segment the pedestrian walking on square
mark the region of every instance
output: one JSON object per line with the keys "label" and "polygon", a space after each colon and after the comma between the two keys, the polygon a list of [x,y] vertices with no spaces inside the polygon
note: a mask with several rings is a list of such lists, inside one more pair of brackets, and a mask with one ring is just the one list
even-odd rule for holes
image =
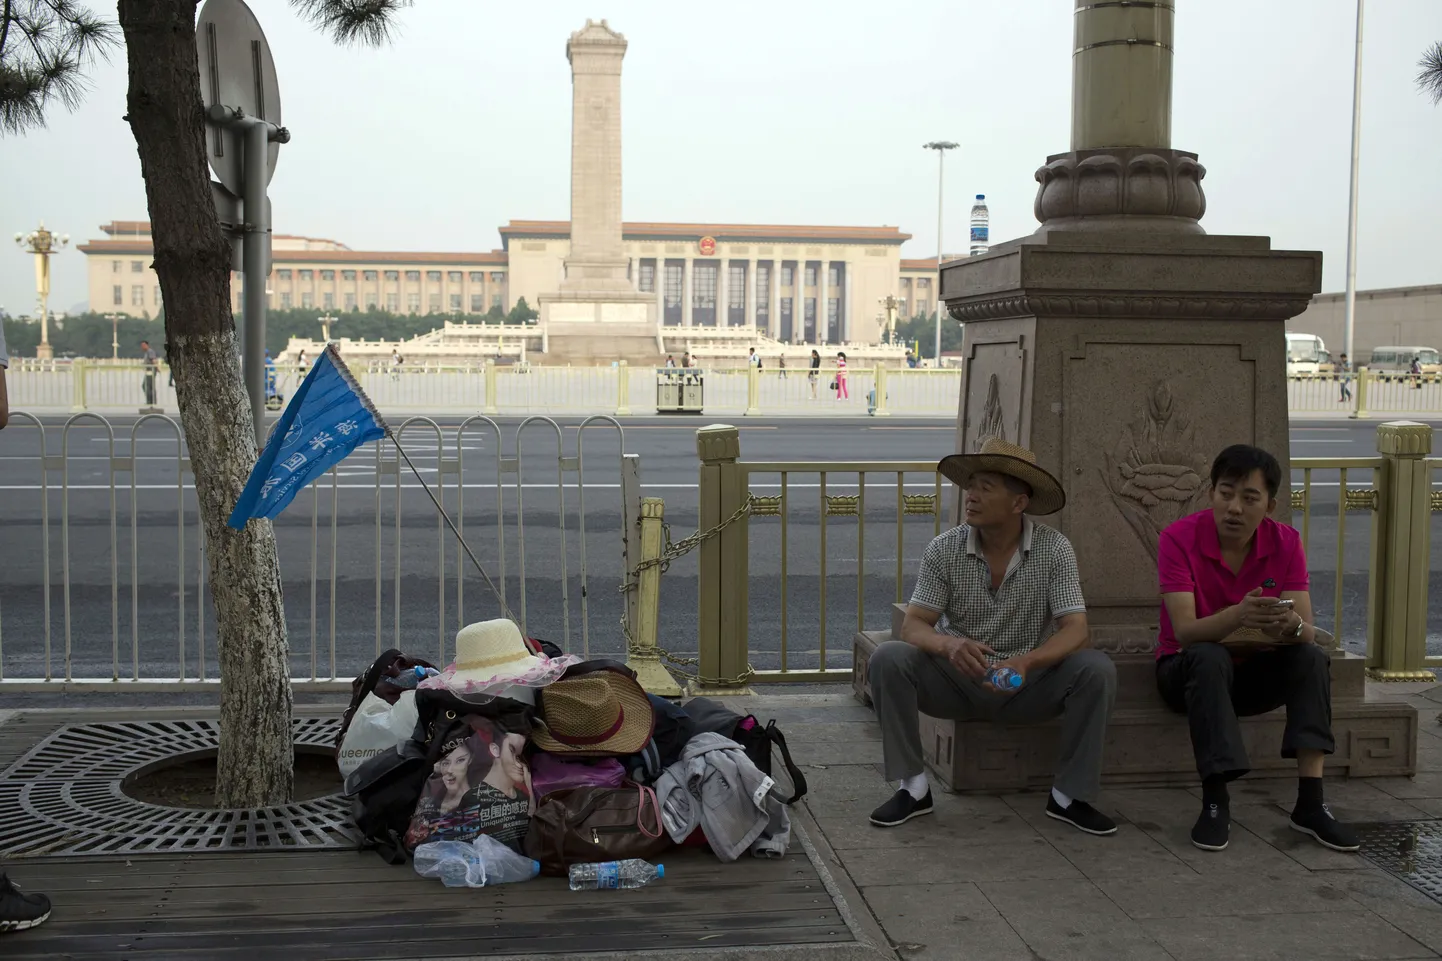
{"label": "pedestrian walking on square", "polygon": [[808,377],[810,383],[811,395],[813,400],[818,399],[818,389],[819,371],[821,364],[821,359],[818,351],[813,349],[811,353]]}
{"label": "pedestrian walking on square", "polygon": [[144,371],[142,385],[146,407],[156,407],[156,375],[158,370],[157,355],[147,340],[141,340],[140,345]]}
{"label": "pedestrian walking on square", "polygon": [[1340,395],[1339,402],[1344,403],[1352,399],[1350,380],[1351,365],[1347,353],[1342,353],[1336,368],[1340,379]]}
{"label": "pedestrian walking on square", "polygon": [[837,352],[835,386],[837,400],[849,399],[847,371],[847,360],[845,352]]}
{"label": "pedestrian walking on square", "polygon": [[778,357],[778,368],[780,372],[779,377],[784,380],[787,377],[785,355]]}

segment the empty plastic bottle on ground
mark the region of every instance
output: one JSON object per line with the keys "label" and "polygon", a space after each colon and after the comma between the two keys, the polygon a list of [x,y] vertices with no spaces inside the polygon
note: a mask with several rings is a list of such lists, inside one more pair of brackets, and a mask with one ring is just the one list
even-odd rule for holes
{"label": "empty plastic bottle on ground", "polygon": [[984,194],[978,194],[974,205],[971,210],[970,223],[970,255],[974,256],[986,253],[989,248],[989,213]]}
{"label": "empty plastic bottle on ground", "polygon": [[576,864],[569,869],[570,890],[597,889],[633,889],[643,887],[656,879],[664,877],[664,865],[652,865],[642,860],[631,859],[622,861]]}
{"label": "empty plastic bottle on ground", "polygon": [[480,887],[529,880],[537,876],[540,870],[540,864],[515,852],[489,836],[483,835],[471,842],[455,841],[428,842],[418,846],[413,854],[415,870],[421,877],[440,878],[447,887]]}
{"label": "empty plastic bottle on ground", "polygon": [[997,687],[1003,689],[1014,689],[1022,686],[1024,678],[1014,670],[1008,667],[993,667],[986,675],[988,681]]}

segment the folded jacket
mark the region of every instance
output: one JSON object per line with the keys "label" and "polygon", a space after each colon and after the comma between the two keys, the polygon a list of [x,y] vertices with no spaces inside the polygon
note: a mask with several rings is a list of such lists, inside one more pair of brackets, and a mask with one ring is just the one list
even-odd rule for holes
{"label": "folded jacket", "polygon": [[[665,769],[655,785],[656,795],[661,804],[663,825],[671,838],[679,844],[699,825],[712,849],[722,861],[734,861],[753,846],[767,831],[772,821],[772,813],[766,802],[774,785],[773,779],[760,772],[737,743],[713,732],[695,735],[687,744],[679,761]],[[786,824],[789,835],[789,817]]]}

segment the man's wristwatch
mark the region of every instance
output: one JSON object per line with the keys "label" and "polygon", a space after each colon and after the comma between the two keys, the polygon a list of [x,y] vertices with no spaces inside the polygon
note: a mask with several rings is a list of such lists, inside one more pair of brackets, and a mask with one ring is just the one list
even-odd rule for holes
{"label": "man's wristwatch", "polygon": [[1289,638],[1296,639],[1301,638],[1306,624],[1305,620],[1299,616],[1299,620],[1298,624],[1295,628],[1284,635]]}

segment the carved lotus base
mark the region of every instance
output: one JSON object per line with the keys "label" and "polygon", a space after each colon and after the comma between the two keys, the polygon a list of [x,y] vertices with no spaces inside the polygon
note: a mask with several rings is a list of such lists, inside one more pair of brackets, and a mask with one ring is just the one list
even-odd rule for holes
{"label": "carved lotus base", "polygon": [[1039,233],[1054,230],[1099,230],[1122,229],[1137,232],[1206,233],[1197,221],[1205,214],[1205,198],[1201,184],[1206,172],[1194,153],[1156,148],[1112,148],[1077,151],[1052,156],[1034,175],[1040,186],[1035,203],[1035,216],[1043,225]]}

